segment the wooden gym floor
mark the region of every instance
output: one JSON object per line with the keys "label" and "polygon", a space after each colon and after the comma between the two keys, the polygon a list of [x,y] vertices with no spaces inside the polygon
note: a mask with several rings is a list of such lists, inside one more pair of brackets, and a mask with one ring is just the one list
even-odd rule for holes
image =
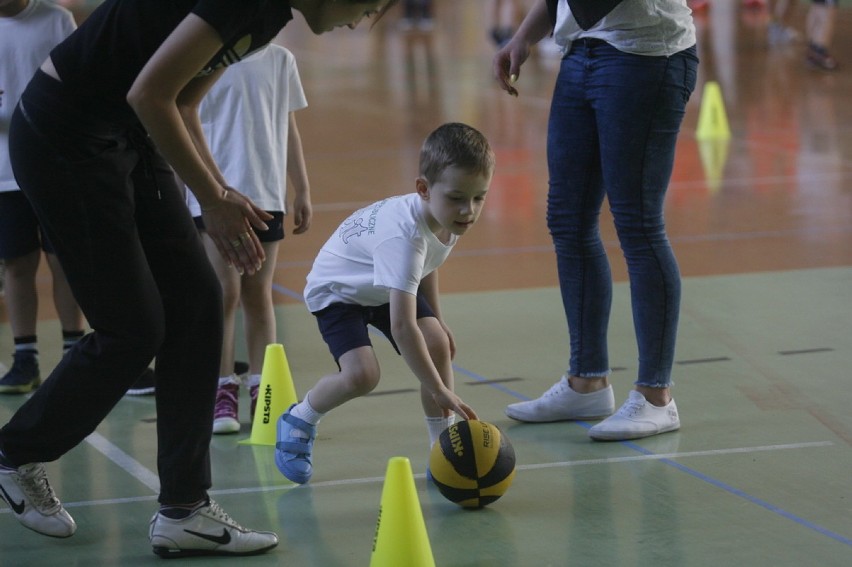
{"label": "wooden gym floor", "polygon": [[[545,47],[523,69],[518,100],[499,91],[490,75],[489,12],[485,2],[438,0],[434,31],[400,31],[397,10],[376,27],[312,37],[298,16],[280,38],[296,55],[310,107],[298,113],[313,191],[315,221],[308,235],[288,236],[281,249],[275,288],[279,329],[299,397],[334,364],[301,301],[302,281],[320,244],[352,209],[391,194],[412,191],[422,137],[443,121],[463,121],[482,129],[497,151],[498,168],[484,214],[442,270],[443,311],[458,340],[457,391],[486,419],[504,429],[519,458],[515,483],[503,498],[481,511],[464,511],[445,500],[424,480],[428,446],[414,378],[384,340],[375,341],[385,376],[374,395],[348,403],[323,419],[315,452],[316,475],[308,486],[294,487],[275,470],[270,447],[237,444],[250,435],[245,391],[241,434],[213,438],[214,496],[241,524],[279,532],[282,545],[265,556],[239,559],[239,565],[368,566],[388,459],[409,457],[435,563],[443,567],[556,566],[852,565],[852,386],[852,106],[852,5],[841,3],[834,49],[842,70],[829,75],[805,67],[802,46],[769,47],[766,40],[767,13],[732,0],[714,0],[698,20],[702,68],[682,131],[666,214],[685,280],[674,393],[682,414],[682,431],[633,442],[596,444],[587,438],[588,423],[519,424],[504,417],[505,404],[536,397],[560,377],[567,364],[567,335],[556,282],[552,247],[545,226],[545,123],[558,58]],[[0,512],[0,565],[146,565],[157,561],[147,542],[147,524],[156,507],[154,398],[126,397],[88,440],[47,468],[54,488],[80,526],[71,540],[52,540],[20,527],[4,506]],[[624,264],[608,217],[603,227],[617,281],[610,341],[617,403],[623,402],[634,378],[636,357]],[[717,80],[732,134],[728,142],[696,142],[704,85]],[[43,373],[55,365],[60,349],[58,326],[49,297],[50,280],[45,269],[38,280],[42,298],[39,332]],[[0,301],[0,363],[11,363],[12,336]],[[18,396],[0,398],[0,423],[23,401]],[[797,13],[800,31],[807,3]]]}

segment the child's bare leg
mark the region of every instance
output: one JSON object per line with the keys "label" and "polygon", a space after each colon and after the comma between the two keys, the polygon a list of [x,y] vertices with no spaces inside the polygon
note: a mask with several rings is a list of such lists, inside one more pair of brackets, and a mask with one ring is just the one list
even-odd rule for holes
{"label": "child's bare leg", "polygon": [[364,346],[349,351],[339,358],[340,371],[322,377],[308,393],[302,403],[309,402],[310,406],[319,413],[324,414],[350,400],[368,394],[377,386],[380,376],[379,364],[372,347]]}
{"label": "child's bare leg", "polygon": [[220,282],[223,292],[223,341],[219,375],[221,379],[229,376],[233,373],[234,357],[235,327],[236,312],[239,304],[241,281],[239,273],[224,260],[213,241],[205,232],[203,236],[203,243],[209,259]]}
{"label": "child's bare leg", "polygon": [[806,17],[806,27],[808,38],[811,42],[824,47],[828,47],[833,37],[836,8],[834,6],[826,4],[811,4]]}
{"label": "child's bare leg", "polygon": [[[454,376],[452,368],[452,361],[450,355],[450,347],[449,338],[437,319],[433,317],[425,317],[418,320],[418,324],[427,346],[431,358],[445,386],[454,392]],[[444,410],[436,404],[431,394],[425,388],[421,387],[421,401],[424,413],[428,417],[444,417]]]}
{"label": "child's bare leg", "polygon": [[255,385],[253,381],[259,383],[259,377],[262,371],[267,346],[276,342],[276,325],[274,307],[272,296],[272,286],[276,265],[279,242],[267,242],[262,244],[267,259],[259,271],[252,275],[244,274],[241,279],[240,301],[242,305],[250,374],[249,385]]}
{"label": "child's bare leg", "polygon": [[303,400],[282,415],[277,426],[275,463],[284,476],[294,482],[301,484],[307,482],[312,475],[312,447],[316,432],[316,426],[325,413],[349,400],[363,395],[373,390],[378,383],[380,375],[378,363],[372,347],[364,346],[349,351],[339,358],[340,372],[323,376],[308,393]]}
{"label": "child's bare leg", "polygon": [[238,309],[241,285],[240,274],[223,259],[210,236],[204,233],[203,238],[205,249],[222,288],[223,300],[223,338],[220,359],[220,366],[213,426],[213,433],[218,434],[228,434],[237,433],[240,428],[238,417],[239,380],[233,372],[234,360],[235,326],[236,313]]}
{"label": "child's bare leg", "polygon": [[[425,317],[418,320],[418,325],[424,337],[431,358],[445,386],[454,392],[454,376],[452,365],[450,342],[449,337],[437,319],[433,317]],[[447,412],[437,405],[429,391],[421,385],[421,400],[431,444],[435,443],[441,432],[454,423],[455,415],[451,412]]]}

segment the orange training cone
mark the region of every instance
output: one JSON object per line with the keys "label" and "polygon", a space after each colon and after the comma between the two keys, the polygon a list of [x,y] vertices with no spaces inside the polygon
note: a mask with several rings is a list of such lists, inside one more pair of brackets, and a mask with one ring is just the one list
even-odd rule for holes
{"label": "orange training cone", "polygon": [[281,414],[298,401],[285,352],[282,344],[269,344],[266,349],[258,394],[258,400],[252,427],[250,438],[239,442],[243,444],[262,445],[274,446],[276,442],[276,423]]}
{"label": "orange training cone", "polygon": [[697,140],[729,140],[731,135],[720,87],[716,81],[708,81],[704,87],[700,109],[696,136]]}
{"label": "orange training cone", "polygon": [[416,489],[409,459],[404,457],[392,457],[388,464],[374,540],[370,567],[435,567],[434,561]]}

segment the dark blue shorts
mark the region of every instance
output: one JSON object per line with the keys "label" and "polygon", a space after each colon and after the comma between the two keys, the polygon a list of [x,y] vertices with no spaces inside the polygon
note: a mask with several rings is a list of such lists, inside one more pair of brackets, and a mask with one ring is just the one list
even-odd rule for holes
{"label": "dark blue shorts", "polygon": [[29,201],[22,191],[14,191],[0,192],[0,259],[13,259],[23,256],[40,248],[49,253],[54,253],[54,250],[42,233],[39,223]]}
{"label": "dark blue shorts", "polygon": [[[399,354],[399,349],[394,340],[391,333],[389,303],[377,306],[365,306],[341,303],[335,303],[317,312],[313,313],[317,319],[320,332],[336,362],[348,351],[364,346],[372,346],[367,325],[371,325],[383,333]],[[424,297],[418,293],[417,298],[417,319],[436,316]]]}
{"label": "dark blue shorts", "polygon": [[[259,241],[263,243],[280,241],[284,239],[285,235],[283,224],[284,213],[281,211],[266,211],[274,218],[265,222],[268,227],[266,231],[252,227],[252,229],[258,237]],[[199,231],[206,231],[202,216],[192,217],[195,224]]]}

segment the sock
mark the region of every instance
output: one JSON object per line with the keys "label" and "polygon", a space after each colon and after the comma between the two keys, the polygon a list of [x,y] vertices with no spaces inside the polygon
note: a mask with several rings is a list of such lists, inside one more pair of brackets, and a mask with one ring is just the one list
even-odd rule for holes
{"label": "sock", "polygon": [[247,384],[249,387],[253,387],[257,386],[259,387],[261,380],[261,375],[259,374],[251,374],[248,379]]}
{"label": "sock", "polygon": [[[310,391],[308,393],[303,401],[297,404],[290,410],[290,414],[312,425],[316,426],[325,414],[317,411],[312,407],[309,401]],[[306,432],[302,432],[295,428],[292,435],[307,439],[310,435]]]}
{"label": "sock", "polygon": [[28,352],[34,355],[38,356],[37,335],[31,335],[29,336],[20,336],[14,338],[14,342],[15,352]]}
{"label": "sock", "polygon": [[84,335],[84,330],[78,330],[72,331],[62,330],[63,346],[63,354],[67,353]]}
{"label": "sock", "polygon": [[455,420],[455,414],[452,414],[448,417],[431,417],[427,416],[425,419],[430,439],[430,447],[433,446],[438,439],[440,435],[445,429],[454,424]]}
{"label": "sock", "polygon": [[199,509],[209,504],[209,499],[205,499],[193,505],[187,506],[180,506],[162,505],[160,508],[159,513],[168,518],[180,520],[188,517]]}
{"label": "sock", "polygon": [[239,379],[234,373],[229,375],[220,377],[218,381],[218,387],[221,387],[225,385],[231,384],[235,384],[239,385],[240,383]]}

